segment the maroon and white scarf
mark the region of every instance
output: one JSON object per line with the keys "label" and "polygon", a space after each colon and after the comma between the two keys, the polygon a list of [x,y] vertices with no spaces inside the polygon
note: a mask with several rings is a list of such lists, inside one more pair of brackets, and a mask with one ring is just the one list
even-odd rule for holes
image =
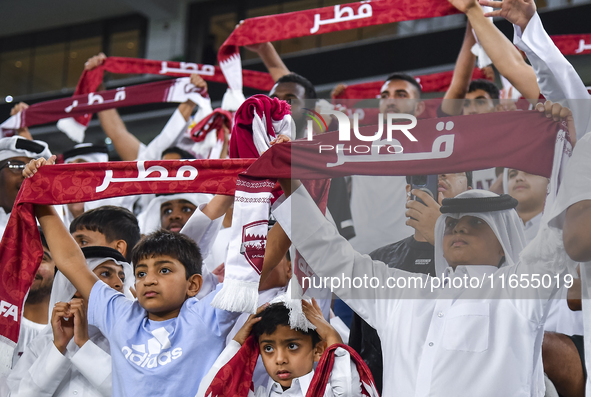
{"label": "maroon and white scarf", "polygon": [[75,121],[81,117],[89,120],[92,113],[108,109],[151,103],[170,102],[181,103],[190,100],[202,108],[211,108],[209,96],[206,90],[197,88],[190,82],[190,78],[185,77],[176,79],[118,88],[112,90],[76,95],[72,97],[38,103],[31,106],[6,120],[0,127],[3,131],[43,124],[59,120],[62,126],[66,126],[67,133],[74,141],[83,141],[86,126]]}
{"label": "maroon and white scarf", "polygon": [[243,46],[345,30],[409,20],[436,17],[459,13],[457,9],[447,2],[430,0],[382,0],[372,2],[364,1],[274,15],[265,16],[247,19],[241,25],[236,28],[220,48],[218,55],[218,60],[229,87],[231,93],[238,102],[242,94],[243,80],[239,47]]}
{"label": "maroon and white scarf", "polygon": [[[252,179],[241,175],[237,180],[232,221],[231,237],[225,264],[225,275],[223,288],[212,301],[212,305],[225,310],[255,313],[258,305],[258,287],[266,246],[270,208],[276,181],[263,179]],[[233,131],[229,146],[230,158],[257,158],[271,147],[270,142],[280,134],[291,136],[292,121],[289,104],[276,98],[270,98],[264,95],[255,95],[244,102],[235,114]]]}
{"label": "maroon and white scarf", "polygon": [[[350,143],[339,140],[339,131],[316,136],[313,141],[297,141],[273,146],[257,159],[131,162],[73,164],[42,167],[36,175],[23,183],[0,245],[3,275],[0,281],[0,327],[0,357],[12,357],[10,352],[18,339],[19,325],[24,297],[32,282],[42,257],[42,250],[32,204],[63,204],[102,199],[119,196],[152,193],[194,192],[233,194],[236,187],[236,175],[248,167],[244,175],[252,180],[291,178],[310,180],[350,175],[411,175],[456,172],[500,166],[518,169],[533,174],[550,177],[556,191],[559,172],[564,159],[570,155],[570,145],[565,125],[554,122],[538,112],[525,111],[453,117],[440,119],[419,120],[412,132],[419,139],[414,142],[405,139],[402,133],[393,136],[398,142],[385,142],[375,157],[358,150],[351,153],[333,150],[339,145],[355,145],[362,149],[368,142],[358,140],[352,133]],[[388,145],[401,144],[404,148],[404,153],[392,154]],[[359,128],[362,134],[374,136],[377,126]],[[312,197],[321,197],[321,194],[312,192]],[[9,358],[6,366],[0,368],[10,368]]]}
{"label": "maroon and white scarf", "polygon": [[[211,65],[182,62],[150,60],[138,58],[108,57],[102,64],[92,70],[83,72],[73,95],[89,94],[96,91],[103,80],[104,71],[119,74],[149,74],[173,76],[188,76],[194,73],[199,74],[204,80],[223,83],[226,81],[219,67]],[[274,83],[270,75],[263,72],[244,70],[242,74],[245,86],[269,92]],[[86,128],[93,114],[89,113],[75,118],[78,128]],[[64,132],[74,123],[71,121],[66,124],[61,123],[57,126]]]}
{"label": "maroon and white scarf", "polygon": [[[259,347],[255,337],[250,335],[239,350],[217,373],[204,395],[208,397],[248,397],[250,391],[254,391],[254,386],[252,378],[259,354]],[[372,374],[364,361],[351,347],[341,344],[335,344],[326,349],[319,361],[305,397],[316,397],[323,396],[330,378],[335,358],[335,350],[340,347],[347,350],[358,372],[362,387],[362,395],[372,397],[379,397]]]}
{"label": "maroon and white scarf", "polygon": [[[233,113],[219,108],[217,108],[203,118],[199,119],[199,113],[195,115],[192,122],[188,128],[187,135],[191,138],[179,141],[176,145],[194,154],[198,158],[207,158],[214,159],[219,158],[223,150],[225,139],[225,127],[230,132],[232,131],[233,121]],[[187,140],[188,145],[184,145]]]}

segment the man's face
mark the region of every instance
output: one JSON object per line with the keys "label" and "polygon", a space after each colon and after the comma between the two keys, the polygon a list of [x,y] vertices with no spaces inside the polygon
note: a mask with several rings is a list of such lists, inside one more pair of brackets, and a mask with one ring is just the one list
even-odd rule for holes
{"label": "man's face", "polygon": [[178,200],[173,200],[165,202],[161,206],[161,227],[168,231],[179,232],[197,208],[196,206],[187,200],[180,199]]}
{"label": "man's face", "polygon": [[[21,169],[12,169],[7,166],[5,166],[0,171],[0,205],[7,214],[11,212],[19,190],[24,180]],[[5,165],[8,160],[12,163],[21,163],[26,164],[32,159],[25,157],[14,157],[0,162],[0,166]]]}
{"label": "man's face", "polygon": [[534,175],[513,169],[509,169],[508,174],[508,189],[511,196],[518,200],[518,204],[517,211],[529,211],[538,209],[541,211],[543,208],[546,196],[548,183],[548,179],[541,176]]}
{"label": "man's face", "polygon": [[278,83],[273,87],[269,93],[269,97],[287,101],[291,106],[291,114],[293,119],[296,124],[296,130],[303,130],[305,127],[305,117],[303,112],[304,102],[306,98],[305,93],[305,88],[299,84],[292,82],[285,82],[283,83]]}
{"label": "man's face", "polygon": [[461,173],[456,173],[440,174],[439,177],[438,190],[444,198],[453,198],[459,194],[468,190],[468,180],[465,172]]}
{"label": "man's face", "polygon": [[417,107],[420,102],[420,94],[416,88],[410,82],[403,80],[391,80],[385,82],[381,89],[379,107],[380,113],[400,113],[409,114],[417,116],[419,113]]}
{"label": "man's face", "polygon": [[42,260],[29,291],[27,299],[27,303],[37,303],[42,301],[50,296],[55,272],[55,265],[48,248],[44,246],[43,249],[43,255]]}
{"label": "man's face", "polygon": [[[163,321],[177,316],[185,300],[190,296],[194,296],[198,291],[201,285],[199,281],[199,288],[191,293],[190,289],[191,283],[186,277],[186,270],[182,263],[178,260],[167,255],[162,255],[149,258],[143,258],[139,260],[134,269],[135,275],[135,286],[138,302],[149,314],[149,319]],[[201,275],[195,275],[197,279],[201,280]]]}
{"label": "man's face", "polygon": [[496,110],[494,102],[489,93],[481,89],[477,89],[473,91],[466,94],[464,102],[463,113],[464,115],[477,114],[491,113]]}
{"label": "man's face", "polygon": [[316,347],[312,345],[312,337],[304,334],[285,325],[279,325],[271,335],[265,333],[259,336],[259,347],[262,360],[267,372],[272,379],[280,384],[284,388],[291,388],[292,380],[305,375],[312,371],[314,362],[317,361],[322,353],[322,348],[318,344]]}
{"label": "man's face", "polygon": [[459,265],[485,265],[498,266],[504,254],[502,247],[493,231],[487,223],[479,218],[471,216],[464,216],[458,220],[450,217],[446,218],[443,240],[443,251],[444,257],[452,268],[454,268]]}

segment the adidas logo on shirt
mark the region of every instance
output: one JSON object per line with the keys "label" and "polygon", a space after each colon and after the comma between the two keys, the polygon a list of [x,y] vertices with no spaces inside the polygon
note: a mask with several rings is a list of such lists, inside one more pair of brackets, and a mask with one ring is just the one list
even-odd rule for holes
{"label": "adidas logo on shirt", "polygon": [[431,261],[431,259],[416,259],[415,261],[415,265],[428,265]]}
{"label": "adidas logo on shirt", "polygon": [[165,328],[161,327],[151,332],[154,337],[148,340],[146,349],[146,344],[136,345],[132,344],[131,347],[125,346],[121,349],[127,360],[143,368],[155,368],[159,366],[163,366],[182,356],[182,348],[179,347],[171,350],[171,343],[168,338],[169,334]]}

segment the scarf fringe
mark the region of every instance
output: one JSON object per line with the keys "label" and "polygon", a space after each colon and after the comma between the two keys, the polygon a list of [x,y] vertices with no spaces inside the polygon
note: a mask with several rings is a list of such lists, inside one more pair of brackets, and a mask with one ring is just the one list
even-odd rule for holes
{"label": "scarf fringe", "polygon": [[[230,91],[238,91],[242,92],[243,85],[242,72],[241,58],[239,52],[236,52],[226,59],[218,63],[223,73]],[[223,107],[222,108],[226,110],[230,110]]]}
{"label": "scarf fringe", "polygon": [[84,141],[85,135],[86,126],[81,124],[73,118],[66,118],[58,120],[57,124],[57,128],[69,137],[69,138],[78,143],[82,143]]}
{"label": "scarf fringe", "polygon": [[224,93],[221,106],[221,109],[234,112],[238,110],[238,109],[246,99],[243,94],[241,90],[234,90],[230,88]]}
{"label": "scarf fringe", "polygon": [[216,295],[211,303],[211,306],[223,310],[235,312],[245,312],[253,314],[256,313],[258,302],[258,291],[259,283],[226,278],[224,281],[222,289]]}

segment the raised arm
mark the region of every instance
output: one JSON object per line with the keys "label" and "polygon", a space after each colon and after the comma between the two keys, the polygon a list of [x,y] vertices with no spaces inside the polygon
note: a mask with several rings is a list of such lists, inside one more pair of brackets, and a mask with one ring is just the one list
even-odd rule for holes
{"label": "raised arm", "polygon": [[533,0],[512,0],[494,1],[480,0],[481,4],[494,7],[499,9],[487,14],[491,16],[502,16],[514,25],[514,42],[517,47],[525,52],[535,72],[540,90],[546,99],[553,101],[560,101],[571,109],[575,118],[575,124],[580,138],[591,129],[590,105],[588,100],[590,96],[585,85],[574,68],[559,50],[545,30],[539,16],[536,12],[536,7]]}
{"label": "raised arm", "polygon": [[[42,205],[35,205],[35,212],[44,234],[56,266],[76,288],[83,298],[88,300],[92,288],[98,280],[97,276],[87,267],[85,258],[80,248],[69,232],[52,206]],[[51,166],[55,160],[55,155],[48,160],[43,159],[33,160],[28,164],[23,172],[24,177],[31,177],[36,173],[38,168],[46,164]]]}
{"label": "raised arm", "polygon": [[[20,102],[11,109],[10,116],[14,116],[15,115],[21,111],[26,109],[30,106],[24,102]],[[19,135],[24,138],[29,140],[33,140],[32,135],[31,135],[29,130],[26,126],[17,130],[18,135]]]}
{"label": "raised arm", "polygon": [[540,93],[535,74],[533,68],[526,63],[519,52],[502,32],[498,30],[494,24],[484,14],[484,12],[476,0],[447,0],[459,10],[466,14],[483,48],[501,74],[510,81],[513,86],[526,98],[532,103],[536,103]]}
{"label": "raised arm", "polygon": [[258,54],[262,60],[274,81],[276,82],[281,77],[290,73],[289,69],[285,65],[277,52],[271,42],[264,43],[250,46],[246,46],[246,48]]}
{"label": "raised arm", "polygon": [[452,81],[445,95],[440,109],[449,116],[462,114],[463,100],[467,92],[469,84],[471,80],[476,58],[471,51],[472,46],[476,43],[470,22],[468,22],[462,46],[455,65]]}

